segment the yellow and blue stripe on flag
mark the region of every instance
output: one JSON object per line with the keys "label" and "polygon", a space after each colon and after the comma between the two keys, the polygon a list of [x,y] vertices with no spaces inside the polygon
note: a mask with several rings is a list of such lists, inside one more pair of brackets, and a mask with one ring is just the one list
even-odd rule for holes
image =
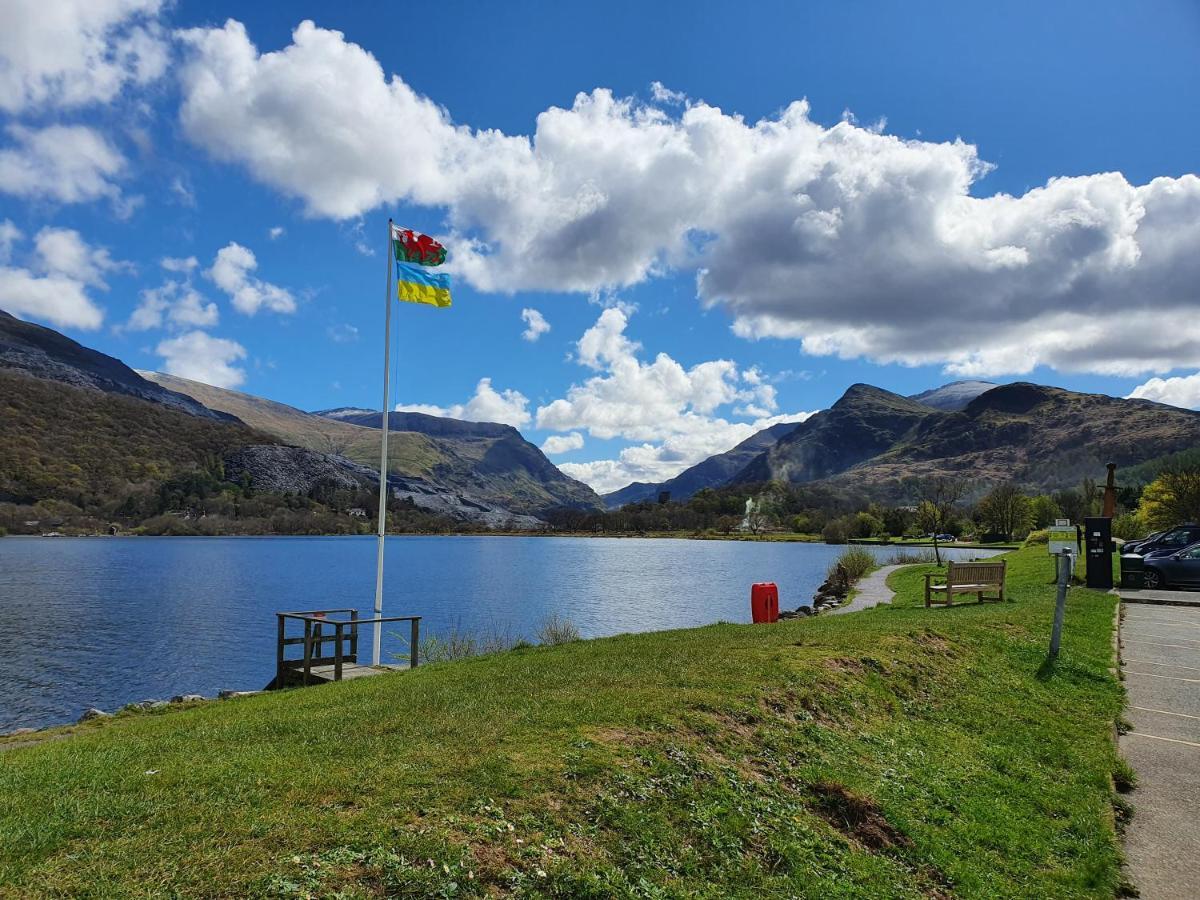
{"label": "yellow and blue stripe on flag", "polygon": [[418,264],[408,263],[396,260],[397,297],[400,301],[425,304],[443,308],[451,306],[450,285],[450,275],[430,272],[428,268]]}

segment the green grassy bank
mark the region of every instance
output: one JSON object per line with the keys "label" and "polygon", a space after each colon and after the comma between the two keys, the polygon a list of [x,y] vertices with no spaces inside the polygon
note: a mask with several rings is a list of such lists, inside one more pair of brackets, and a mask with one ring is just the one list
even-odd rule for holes
{"label": "green grassy bank", "polygon": [[922,566],[893,575],[901,594],[895,607],[769,626],[727,625],[526,649],[343,684],[115,718],[61,740],[0,752],[0,895],[146,896],[181,895],[689,897],[1111,897],[1120,879],[1110,777],[1118,762],[1111,738],[1123,695],[1110,667],[1113,598],[1080,589],[1072,593],[1059,665],[1043,666],[1053,601],[1044,546],[1011,554],[1011,604],[924,610],[917,596]]}

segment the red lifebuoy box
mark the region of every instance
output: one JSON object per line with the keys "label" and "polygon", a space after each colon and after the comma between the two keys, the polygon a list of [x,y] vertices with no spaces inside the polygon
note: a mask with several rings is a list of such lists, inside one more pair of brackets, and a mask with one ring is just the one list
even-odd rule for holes
{"label": "red lifebuoy box", "polygon": [[775,583],[754,583],[751,589],[751,603],[752,619],[754,623],[773,623],[779,620],[779,597],[778,588]]}

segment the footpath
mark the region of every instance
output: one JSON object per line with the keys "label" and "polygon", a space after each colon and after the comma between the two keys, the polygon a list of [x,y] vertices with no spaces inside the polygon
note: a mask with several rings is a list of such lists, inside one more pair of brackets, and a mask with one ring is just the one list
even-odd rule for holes
{"label": "footpath", "polygon": [[882,604],[890,603],[894,596],[894,592],[886,584],[888,576],[893,572],[905,566],[899,565],[887,565],[878,569],[859,581],[855,587],[857,592],[854,598],[848,603],[829,612],[833,614],[844,614],[858,611]]}
{"label": "footpath", "polygon": [[1121,635],[1122,663],[1128,700],[1126,718],[1133,728],[1119,738],[1120,750],[1137,775],[1137,787],[1131,796],[1134,813],[1124,835],[1130,880],[1145,900],[1192,900],[1200,896],[1200,607],[1125,603]]}

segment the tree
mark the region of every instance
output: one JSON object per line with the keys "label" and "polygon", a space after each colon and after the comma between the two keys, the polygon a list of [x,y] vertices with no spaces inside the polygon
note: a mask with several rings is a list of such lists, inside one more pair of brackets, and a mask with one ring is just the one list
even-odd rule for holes
{"label": "tree", "polygon": [[988,531],[1003,535],[1005,539],[1011,540],[1015,534],[1028,529],[1032,518],[1029,498],[1024,495],[1016,484],[1011,482],[994,487],[979,503],[976,513],[976,518]]}
{"label": "tree", "polygon": [[1056,519],[1063,517],[1063,512],[1053,498],[1048,495],[1040,495],[1032,499],[1030,506],[1033,528],[1043,529],[1054,523]]}
{"label": "tree", "polygon": [[1139,517],[1151,531],[1167,529],[1182,523],[1200,520],[1200,464],[1175,464],[1162,470],[1156,479],[1144,488],[1138,511]]}
{"label": "tree", "polygon": [[948,477],[931,477],[916,481],[913,486],[914,492],[918,500],[916,519],[918,526],[921,530],[932,534],[936,565],[942,565],[938,535],[946,529],[954,514],[954,507],[966,492],[966,484],[964,480]]}

